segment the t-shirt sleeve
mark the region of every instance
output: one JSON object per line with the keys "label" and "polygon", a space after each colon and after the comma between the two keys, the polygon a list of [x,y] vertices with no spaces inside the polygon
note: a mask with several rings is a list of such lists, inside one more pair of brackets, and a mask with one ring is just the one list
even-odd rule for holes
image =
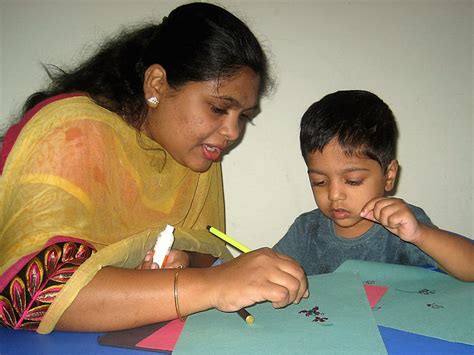
{"label": "t-shirt sleeve", "polygon": [[429,217],[422,208],[416,206],[410,205],[409,206],[410,208],[414,214],[419,223],[421,223],[437,228],[433,223]]}
{"label": "t-shirt sleeve", "polygon": [[294,257],[298,250],[298,241],[295,222],[290,227],[286,234],[273,246],[273,250],[280,253]]}
{"label": "t-shirt sleeve", "polygon": [[289,256],[299,263],[305,269],[305,264],[308,260],[308,256],[307,254],[309,249],[310,239],[307,233],[309,229],[307,225],[310,221],[309,214],[306,213],[298,217],[290,227],[285,235],[274,245],[273,250],[279,253],[284,254]]}

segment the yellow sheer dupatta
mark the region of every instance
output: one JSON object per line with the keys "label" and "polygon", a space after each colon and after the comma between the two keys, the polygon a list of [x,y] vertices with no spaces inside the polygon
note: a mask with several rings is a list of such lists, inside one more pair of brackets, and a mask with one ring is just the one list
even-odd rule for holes
{"label": "yellow sheer dupatta", "polygon": [[153,247],[157,235],[167,223],[175,226],[175,248],[206,253],[226,259],[232,258],[224,245],[205,230],[208,223],[224,230],[224,205],[222,179],[220,163],[214,163],[206,173],[196,173],[180,165],[155,142],[138,133],[113,113],[100,107],[86,96],[77,96],[50,103],[39,111],[23,129],[8,157],[0,182],[0,276],[21,258],[39,250],[54,236],[66,236],[88,241],[98,250],[74,274],[59,293],[41,322],[38,332],[47,333],[53,330],[56,322],[78,293],[102,267],[110,265],[134,269],[142,260],[147,250]]}

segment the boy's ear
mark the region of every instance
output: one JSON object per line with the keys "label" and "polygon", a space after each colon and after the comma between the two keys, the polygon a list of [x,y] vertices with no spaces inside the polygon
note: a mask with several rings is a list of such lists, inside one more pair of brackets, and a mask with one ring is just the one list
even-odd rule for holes
{"label": "boy's ear", "polygon": [[147,68],[144,74],[143,92],[146,100],[147,99],[153,96],[161,100],[166,91],[168,86],[166,72],[162,66],[158,64],[153,64]]}
{"label": "boy's ear", "polygon": [[396,160],[392,160],[387,167],[385,174],[386,181],[385,184],[385,192],[389,192],[394,188],[396,180],[398,173],[398,161]]}

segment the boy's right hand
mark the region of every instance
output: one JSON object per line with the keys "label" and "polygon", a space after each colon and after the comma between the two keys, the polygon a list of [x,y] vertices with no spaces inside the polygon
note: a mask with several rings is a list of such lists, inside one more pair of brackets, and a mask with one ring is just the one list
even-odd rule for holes
{"label": "boy's right hand", "polygon": [[211,295],[211,301],[214,307],[222,311],[235,311],[262,301],[271,301],[274,308],[280,308],[292,303],[299,303],[301,299],[309,296],[306,276],[302,268],[290,257],[277,253],[267,247],[252,252],[240,255],[239,257],[221,265],[210,268],[214,286]]}
{"label": "boy's right hand", "polygon": [[392,197],[382,197],[373,199],[366,204],[360,213],[361,217],[374,221],[382,225],[391,232],[395,234],[403,240],[415,244],[421,242],[422,235],[421,237],[420,225],[415,216],[404,200]]}

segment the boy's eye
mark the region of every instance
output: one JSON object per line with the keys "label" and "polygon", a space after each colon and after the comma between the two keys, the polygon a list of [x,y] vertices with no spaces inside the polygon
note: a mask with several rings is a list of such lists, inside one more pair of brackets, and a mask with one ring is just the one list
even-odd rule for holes
{"label": "boy's eye", "polygon": [[363,180],[347,180],[346,183],[351,186],[360,186],[362,184]]}
{"label": "boy's eye", "polygon": [[322,180],[320,181],[312,181],[311,184],[313,187],[322,187],[326,185],[327,183],[327,182]]}

